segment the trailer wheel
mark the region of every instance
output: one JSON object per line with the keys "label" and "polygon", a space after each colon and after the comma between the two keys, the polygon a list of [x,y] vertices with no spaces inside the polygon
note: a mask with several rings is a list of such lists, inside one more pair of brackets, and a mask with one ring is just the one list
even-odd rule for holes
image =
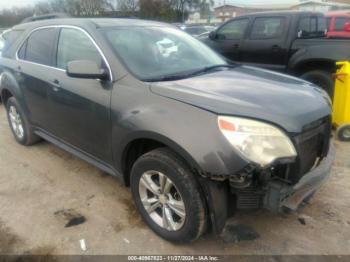
{"label": "trailer wheel", "polygon": [[344,126],[340,126],[337,130],[337,138],[341,141],[350,142],[350,125],[342,125]]}

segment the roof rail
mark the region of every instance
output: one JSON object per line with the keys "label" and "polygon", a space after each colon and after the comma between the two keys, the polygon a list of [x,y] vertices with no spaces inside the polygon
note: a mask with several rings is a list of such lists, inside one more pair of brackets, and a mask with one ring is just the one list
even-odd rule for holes
{"label": "roof rail", "polygon": [[69,18],[72,17],[67,14],[63,13],[49,13],[51,14],[39,15],[41,16],[36,16],[25,18],[25,19],[21,21],[21,23],[25,23],[37,21],[51,19],[65,18]]}

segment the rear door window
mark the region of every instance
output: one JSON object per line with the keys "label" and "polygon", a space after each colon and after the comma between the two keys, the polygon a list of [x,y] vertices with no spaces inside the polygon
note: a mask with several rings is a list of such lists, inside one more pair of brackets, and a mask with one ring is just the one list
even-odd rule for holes
{"label": "rear door window", "polygon": [[286,22],[285,18],[283,17],[263,17],[259,18],[256,18],[253,24],[252,30],[250,35],[250,39],[273,39],[280,38],[283,34]]}
{"label": "rear door window", "polygon": [[[53,47],[55,42],[56,34],[57,31],[56,28],[47,28],[45,29],[40,29],[32,33],[29,37],[26,42],[25,54],[21,54],[24,56],[24,60],[44,65],[51,66],[52,62]],[[22,52],[24,51],[19,50]]]}

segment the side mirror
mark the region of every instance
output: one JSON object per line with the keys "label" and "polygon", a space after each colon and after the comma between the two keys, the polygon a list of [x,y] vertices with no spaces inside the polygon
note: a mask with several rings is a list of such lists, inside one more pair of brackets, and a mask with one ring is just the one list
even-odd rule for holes
{"label": "side mirror", "polygon": [[344,24],[343,30],[349,32],[350,32],[350,22],[348,22]]}
{"label": "side mirror", "polygon": [[209,39],[214,40],[217,38],[217,34],[216,31],[211,31],[209,34]]}
{"label": "side mirror", "polygon": [[67,68],[67,75],[74,78],[95,79],[99,79],[104,80],[108,79],[108,75],[106,71],[100,68],[95,62],[86,60],[75,60],[77,61],[72,61],[68,63]]}

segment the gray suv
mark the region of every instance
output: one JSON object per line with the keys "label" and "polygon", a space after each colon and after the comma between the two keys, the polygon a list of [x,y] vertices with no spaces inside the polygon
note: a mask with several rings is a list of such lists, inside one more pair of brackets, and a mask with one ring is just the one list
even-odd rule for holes
{"label": "gray suv", "polygon": [[171,25],[148,21],[120,19],[54,19],[21,24],[12,28],[13,38],[0,59],[1,70],[0,83],[1,99],[7,111],[9,125],[18,143],[28,146],[44,139],[87,161],[121,180],[126,186],[130,186],[136,207],[151,229],[165,239],[178,242],[191,242],[208,230],[219,233],[223,228],[227,219],[236,210],[264,208],[277,212],[287,209],[295,209],[318,189],[328,176],[334,156],[333,148],[330,144],[331,122],[331,105],[327,94],[311,83],[277,73],[237,64],[229,64],[220,56],[199,41]]}

